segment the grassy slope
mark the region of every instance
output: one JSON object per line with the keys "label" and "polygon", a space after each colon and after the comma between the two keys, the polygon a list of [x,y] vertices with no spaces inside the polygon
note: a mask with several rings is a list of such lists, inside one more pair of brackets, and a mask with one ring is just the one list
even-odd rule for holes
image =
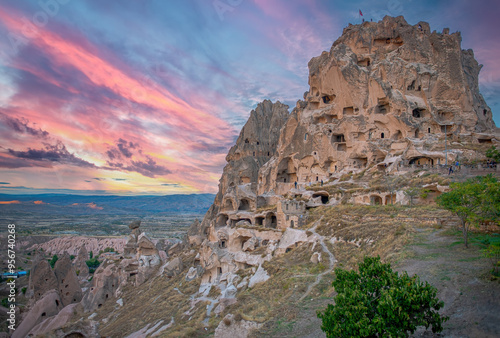
{"label": "grassy slope", "polygon": [[[323,336],[319,328],[320,323],[315,314],[329,303],[334,292],[330,284],[335,274],[328,273],[304,300],[300,300],[317,275],[327,269],[328,263],[324,261],[316,265],[309,261],[313,252],[322,250],[319,245],[313,248],[313,244],[305,244],[263,265],[271,277],[268,281],[249,289],[240,290],[237,295],[238,302],[226,308],[219,317],[212,316],[207,324],[202,324],[208,302],[200,302],[192,306],[190,296],[196,293],[199,280],[187,283],[183,278],[194,260],[189,254],[183,257],[185,269],[179,276],[169,279],[163,277],[153,279],[139,287],[128,287],[123,297],[125,305],[122,309],[113,301],[108,302],[98,311],[99,319],[108,318],[108,322],[100,326],[100,334],[111,336],[129,334],[145,326],[163,319],[165,325],[173,316],[175,325],[165,332],[166,336],[198,336],[211,335],[221,319],[228,313],[236,314],[236,318],[256,321],[264,324],[253,336],[283,336],[312,337]],[[311,210],[305,231],[320,219],[316,232],[327,239],[336,238],[335,245],[327,240],[327,246],[337,259],[336,267],[354,268],[364,255],[380,255],[384,261],[393,263],[398,270],[404,270],[421,275],[424,280],[435,282],[442,295],[448,295],[451,286],[459,287],[460,283],[474,283],[477,278],[490,291],[492,285],[487,282],[488,261],[481,258],[478,247],[460,251],[460,233],[450,228],[443,229],[439,221],[450,218],[451,214],[434,206],[380,206],[340,205],[335,207],[322,207]],[[367,190],[380,189],[385,183],[384,178],[376,174],[357,178],[356,183],[343,183],[342,189]],[[402,177],[395,181],[394,186],[421,186],[430,182],[449,183],[448,178],[424,173],[421,177]],[[456,304],[449,311],[462,311],[453,298],[443,298]],[[237,272],[243,277],[252,274],[251,268]],[[313,189],[339,189],[338,185],[312,188]],[[441,278],[449,278],[456,284],[440,283]],[[463,280],[454,280],[449,276],[466,275]],[[457,263],[442,266],[444,260],[453,260]],[[482,306],[473,302],[469,306]],[[464,270],[472,272],[463,275]]]}

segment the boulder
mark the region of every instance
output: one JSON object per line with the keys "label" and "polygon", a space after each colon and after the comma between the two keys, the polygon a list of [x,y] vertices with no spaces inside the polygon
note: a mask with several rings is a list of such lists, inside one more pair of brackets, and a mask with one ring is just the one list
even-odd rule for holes
{"label": "boulder", "polygon": [[262,266],[261,264],[258,268],[254,275],[250,278],[248,286],[250,288],[254,287],[257,284],[262,283],[266,281],[271,277],[269,275]]}
{"label": "boulder", "polygon": [[179,257],[175,257],[165,265],[163,274],[170,278],[175,276],[179,274],[183,269],[183,265],[182,261]]}
{"label": "boulder", "polygon": [[132,230],[137,229],[139,228],[141,224],[141,220],[136,220],[132,221],[129,225],[129,228]]}
{"label": "boulder", "polygon": [[249,239],[243,244],[242,251],[250,251],[248,252],[254,251],[257,246],[259,245],[259,240],[255,237],[253,237]]}
{"label": "boulder", "polygon": [[310,261],[314,264],[319,264],[317,263],[321,262],[321,253],[317,252],[314,252],[312,256],[311,257]]}

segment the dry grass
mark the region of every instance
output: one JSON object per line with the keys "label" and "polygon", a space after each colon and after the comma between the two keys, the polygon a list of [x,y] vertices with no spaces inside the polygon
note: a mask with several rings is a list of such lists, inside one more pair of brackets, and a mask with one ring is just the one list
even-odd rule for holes
{"label": "dry grass", "polygon": [[[311,271],[317,266],[310,262],[312,244],[305,244],[300,246],[280,257],[275,258],[270,262],[264,262],[263,267],[270,276],[269,280],[241,292],[237,294],[238,303],[227,308],[224,312],[223,316],[227,313],[232,313],[240,316],[246,320],[251,320],[259,322],[264,322],[278,315],[283,315],[289,320],[293,320],[297,314],[296,303],[306,290],[308,285],[313,281],[315,277]],[[243,272],[240,274],[244,275],[247,273]]]}
{"label": "dry grass", "polygon": [[334,254],[340,265],[353,269],[366,255],[379,255],[387,261],[397,261],[403,246],[409,242],[414,232],[413,227],[424,224],[428,225],[437,224],[439,219],[451,216],[448,212],[433,206],[411,208],[399,206],[374,206],[352,205],[350,206],[322,207],[312,211],[310,216],[312,223],[322,217],[321,223],[316,230],[320,234],[327,237],[335,237],[339,240],[334,245],[328,243],[330,249]]}
{"label": "dry grass", "polygon": [[199,281],[186,282],[184,278],[188,267],[192,265],[194,256],[183,257],[184,269],[178,276],[172,278],[162,277],[156,277],[137,287],[128,284],[123,293],[124,307],[119,307],[114,300],[107,301],[98,311],[97,319],[109,318],[108,324],[101,324],[99,331],[102,336],[124,336],[132,333],[144,327],[148,324],[164,320],[163,325],[167,324],[173,316],[175,325],[168,330],[168,334],[173,336],[194,337],[201,336],[213,331],[218,323],[209,323],[208,332],[202,323],[205,317],[207,302],[200,302],[187,314],[191,307],[190,296],[199,290]]}
{"label": "dry grass", "polygon": [[276,204],[272,205],[263,206],[258,208],[257,207],[256,213],[260,213],[266,211],[276,211]]}

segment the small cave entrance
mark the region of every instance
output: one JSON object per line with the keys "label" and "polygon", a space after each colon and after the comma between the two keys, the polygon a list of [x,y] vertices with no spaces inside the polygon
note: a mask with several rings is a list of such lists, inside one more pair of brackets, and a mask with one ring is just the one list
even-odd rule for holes
{"label": "small cave entrance", "polygon": [[426,116],[427,114],[427,110],[422,108],[414,108],[412,112],[412,116],[415,118],[422,118]]}
{"label": "small cave entrance", "polygon": [[265,218],[261,216],[257,217],[255,219],[255,224],[258,226],[263,226],[264,224],[264,220]]}
{"label": "small cave entrance", "polygon": [[294,225],[294,220],[291,220],[290,223],[290,227],[293,228],[294,228],[295,224]]}
{"label": "small cave entrance", "polygon": [[[239,184],[246,184],[251,183],[251,181],[250,177],[242,176],[241,178],[240,176]],[[254,155],[255,157],[255,152],[253,153]]]}
{"label": "small cave entrance", "polygon": [[250,205],[250,201],[247,199],[242,199],[241,198],[240,203],[238,210],[243,211],[249,211],[251,209]]}
{"label": "small cave entrance", "polygon": [[385,205],[393,205],[396,201],[396,195],[394,194],[390,194],[385,197]]}
{"label": "small cave entrance", "polygon": [[229,198],[224,200],[222,209],[228,211],[233,211],[234,209],[233,203],[231,199]]}
{"label": "small cave entrance", "polygon": [[414,79],[410,85],[408,85],[407,90],[410,91],[415,89],[415,81]]}
{"label": "small cave entrance", "polygon": [[328,204],[329,202],[329,194],[325,192],[318,192],[316,193],[315,193],[311,196],[314,198],[320,197],[322,205],[323,204]]}
{"label": "small cave entrance", "polygon": [[226,214],[220,214],[217,219],[217,226],[222,227],[227,225],[228,217]]}
{"label": "small cave entrance", "polygon": [[409,165],[419,165],[417,166],[426,165],[431,165],[431,167],[434,163],[434,161],[433,159],[428,157],[421,156],[419,157],[410,158]]}
{"label": "small cave entrance", "polygon": [[85,337],[82,333],[78,332],[72,332],[67,334],[63,337],[66,338],[85,338]]}
{"label": "small cave entrance", "polygon": [[420,136],[420,132],[418,128],[417,128],[414,133],[415,138],[419,138]]}
{"label": "small cave entrance", "polygon": [[393,136],[393,140],[401,140],[402,138],[402,134],[400,130],[398,130]]}
{"label": "small cave entrance", "polygon": [[225,239],[221,239],[219,243],[219,247],[223,249],[227,248],[227,243]]}
{"label": "small cave entrance", "polygon": [[375,111],[375,113],[378,114],[387,114],[385,113],[389,112],[390,107],[388,103],[380,103],[376,106]]}
{"label": "small cave entrance", "polygon": [[268,213],[266,216],[266,227],[275,229],[277,226],[277,218],[275,214],[273,213]]}
{"label": "small cave entrance", "polygon": [[358,60],[357,64],[359,65],[357,66],[364,67],[369,67],[370,65],[370,60],[369,58],[366,58]]}
{"label": "small cave entrance", "polygon": [[282,160],[278,166],[278,174],[276,178],[276,182],[291,183],[296,181],[297,180],[296,169],[291,158],[287,157]]}
{"label": "small cave entrance", "polygon": [[483,139],[478,139],[478,142],[481,144],[492,144],[492,139],[490,138],[481,138]]}
{"label": "small cave entrance", "polygon": [[368,163],[368,159],[365,157],[357,157],[352,159],[352,165],[357,168],[362,168],[366,167],[367,163]]}
{"label": "small cave entrance", "polygon": [[373,205],[382,205],[382,198],[378,195],[373,195],[371,196],[370,197],[370,204]]}
{"label": "small cave entrance", "polygon": [[332,103],[335,98],[335,95],[330,95],[324,94],[322,97],[322,99],[323,103],[328,104]]}
{"label": "small cave entrance", "polygon": [[345,139],[345,138],[344,134],[333,134],[332,137],[332,142],[335,143],[341,143],[346,142]]}
{"label": "small cave entrance", "polygon": [[352,106],[348,106],[350,107],[344,107],[343,110],[343,114],[346,115],[354,115],[354,107]]}

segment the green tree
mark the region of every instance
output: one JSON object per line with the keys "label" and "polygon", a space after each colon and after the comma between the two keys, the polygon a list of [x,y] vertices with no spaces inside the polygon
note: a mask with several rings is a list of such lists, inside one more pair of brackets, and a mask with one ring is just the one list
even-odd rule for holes
{"label": "green tree", "polygon": [[49,259],[49,263],[52,269],[53,268],[54,268],[56,261],[57,263],[58,257],[55,253],[50,261]]}
{"label": "green tree", "polygon": [[496,162],[500,162],[500,151],[495,147],[497,146],[493,146],[486,151],[486,155],[489,159],[490,158]]}
{"label": "green tree", "polygon": [[437,312],[445,304],[436,297],[437,290],[426,282],[422,283],[417,276],[411,277],[405,272],[400,275],[392,270],[389,264],[382,264],[379,257],[365,257],[363,262],[359,264],[359,273],[353,270],[347,271],[340,268],[335,268],[336,278],[332,283],[337,293],[334,306],[330,303],[323,312],[318,312],[318,316],[322,321],[321,329],[326,333],[327,337],[357,337],[382,336],[403,337],[414,332],[418,326],[432,327],[434,333],[443,331],[442,323],[448,319]]}
{"label": "green tree", "polygon": [[420,194],[421,190],[420,188],[415,187],[411,187],[405,190],[404,189],[404,194],[408,197],[410,202],[410,206],[414,205],[413,204],[413,201],[416,196]]}
{"label": "green tree", "polygon": [[480,222],[485,220],[496,221],[500,218],[500,185],[496,178],[490,174],[486,176],[479,176],[469,179],[464,182],[455,182],[450,184],[451,191],[439,195],[436,201],[439,205],[457,215],[460,220],[465,246],[468,247],[468,233],[472,225],[476,225]]}
{"label": "green tree", "polygon": [[100,263],[96,257],[95,257],[88,260],[86,261],[86,265],[87,265],[89,269],[89,273],[93,273],[99,266],[101,262]]}

